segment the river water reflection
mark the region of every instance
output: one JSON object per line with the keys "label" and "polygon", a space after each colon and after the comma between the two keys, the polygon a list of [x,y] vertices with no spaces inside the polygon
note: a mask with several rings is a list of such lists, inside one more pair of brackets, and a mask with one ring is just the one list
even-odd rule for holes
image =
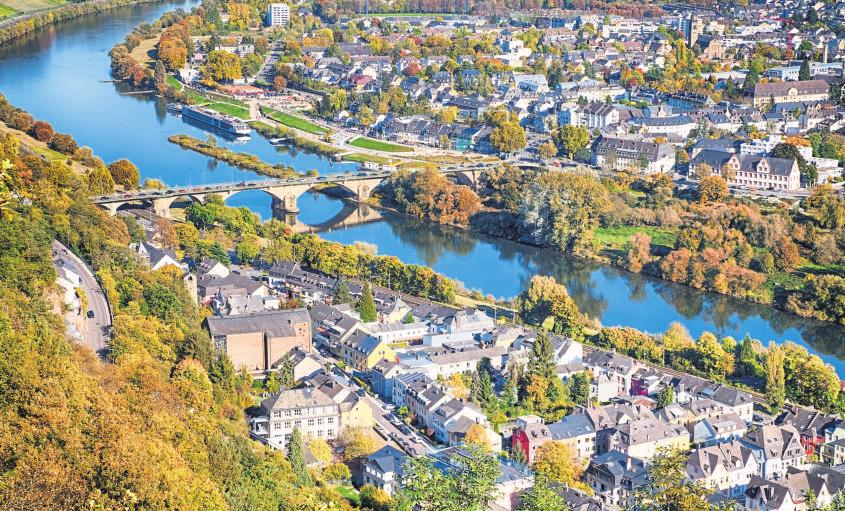
{"label": "river water reflection", "polygon": [[[845,376],[845,328],[813,322],[767,307],[711,294],[566,257],[552,252],[442,226],[426,224],[400,215],[382,213],[379,221],[322,230],[322,237],[344,243],[363,241],[375,245],[380,254],[394,255],[409,263],[425,264],[461,282],[468,288],[498,297],[515,296],[534,274],[551,275],[566,285],[582,311],[608,325],[626,325],[652,332],[664,331],[673,321],[680,321],[695,335],[707,330],[740,338],[747,333],[765,342],[792,340],[810,348]],[[123,95],[110,80],[108,50],[140,22],[153,20],[179,4],[170,3],[125,8],[67,23],[25,38],[18,44],[0,49],[0,90],[11,102],[52,123],[60,131],[72,133],[80,143],[91,147],[107,161],[128,157],[140,167],[143,178],[157,178],[172,186],[254,180],[263,178],[168,143],[167,137],[181,132],[205,139],[209,132],[168,113],[163,102],[144,95]],[[323,175],[355,169],[355,164],[340,164],[324,157],[287,147],[274,147],[256,133],[248,142],[238,143],[218,137],[218,144],[259,155],[263,160],[292,166],[302,172],[315,168]],[[315,225],[334,219],[343,208],[343,201],[310,192],[300,199],[298,222]],[[230,198],[228,204],[247,207],[265,218],[270,217],[270,198],[261,192],[242,192]]]}

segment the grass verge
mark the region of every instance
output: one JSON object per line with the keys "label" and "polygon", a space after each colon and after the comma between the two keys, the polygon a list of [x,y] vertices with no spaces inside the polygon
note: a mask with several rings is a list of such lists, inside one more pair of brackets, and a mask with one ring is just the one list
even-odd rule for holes
{"label": "grass verge", "polygon": [[651,237],[651,243],[669,248],[673,248],[677,237],[677,231],[673,229],[650,226],[620,226],[616,227],[600,227],[595,230],[595,240],[605,248],[612,249],[620,249],[625,247],[632,235],[638,232],[643,232]]}
{"label": "grass verge", "polygon": [[268,108],[261,108],[261,113],[267,117],[285,126],[307,132],[313,134],[321,135],[325,134],[328,130],[303,118]]}
{"label": "grass verge", "polygon": [[391,152],[395,153],[400,152],[411,152],[414,150],[409,147],[364,137],[357,137],[348,142],[348,145],[361,148],[366,149],[384,152]]}

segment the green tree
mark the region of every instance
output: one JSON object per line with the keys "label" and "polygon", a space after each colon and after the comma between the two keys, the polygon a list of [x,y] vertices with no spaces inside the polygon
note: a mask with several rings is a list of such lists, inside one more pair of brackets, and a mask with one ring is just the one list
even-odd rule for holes
{"label": "green tree", "polygon": [[252,263],[258,256],[260,252],[260,247],[258,238],[255,234],[244,235],[244,238],[235,245],[235,255],[239,263],[244,264]]}
{"label": "green tree", "polygon": [[360,314],[360,318],[362,322],[367,323],[376,321],[378,317],[375,303],[369,283],[365,283],[361,299],[358,301],[356,309]]}
{"label": "green tree", "polygon": [[549,487],[548,481],[542,477],[536,477],[533,486],[523,493],[517,507],[517,511],[569,511],[566,501],[555,491]]}
{"label": "green tree", "polygon": [[334,293],[332,303],[335,304],[349,304],[353,303],[354,299],[350,292],[349,288],[347,284],[344,280],[339,280],[337,287]]}
{"label": "green tree", "polygon": [[289,442],[287,448],[287,459],[291,466],[295,478],[295,482],[298,487],[304,487],[313,485],[307,469],[305,458],[305,445],[299,428],[294,428]]}
{"label": "green tree", "polygon": [[591,376],[586,370],[573,374],[569,381],[570,395],[573,402],[583,406],[589,406],[592,400],[591,395]]}
{"label": "green tree", "polygon": [[809,80],[812,78],[809,63],[806,57],[802,62],[799,71],[799,80]]}
{"label": "green tree", "polygon": [[490,135],[490,144],[498,151],[506,154],[515,152],[524,148],[527,143],[526,132],[518,122],[509,122],[503,122],[500,126],[493,129]]}
{"label": "green tree", "polygon": [[766,395],[770,412],[777,413],[782,409],[785,398],[785,390],[784,353],[782,349],[774,343],[770,343],[767,351],[766,360]]}
{"label": "green tree", "polygon": [[653,459],[648,472],[648,482],[635,492],[635,500],[637,509],[644,511],[700,511],[710,509],[707,498],[712,492],[698,483],[688,480],[686,471],[687,455],[683,450],[661,450]]}
{"label": "green tree", "polygon": [[520,220],[526,231],[524,235],[528,241],[544,246],[550,246],[566,252],[572,252],[588,247],[594,231],[603,215],[611,209],[610,193],[598,180],[590,176],[556,172],[542,174],[529,185],[524,188],[519,213]]}
{"label": "green tree", "polygon": [[155,65],[154,72],[154,84],[157,91],[159,95],[163,95],[167,90],[167,75],[165,67],[163,63],[159,60],[157,60]]}
{"label": "green tree", "polygon": [[478,370],[473,373],[469,396],[470,400],[476,403],[484,410],[488,410],[491,405],[495,403],[496,396],[489,372],[484,370]]}
{"label": "green tree", "polygon": [[658,407],[663,408],[675,402],[675,395],[673,387],[671,385],[667,385],[661,389],[658,395]]}
{"label": "green tree", "polygon": [[271,394],[275,394],[281,391],[281,386],[277,371],[271,371],[264,383],[265,390]]}
{"label": "green tree", "polygon": [[466,449],[468,456],[454,459],[455,466],[443,470],[434,466],[433,459],[427,456],[409,459],[405,472],[404,487],[396,497],[397,505],[395,509],[405,511],[413,509],[420,511],[484,511],[495,499],[496,480],[499,475],[498,461],[495,455],[478,446],[469,445]]}
{"label": "green tree", "polygon": [[552,139],[557,147],[567,154],[571,159],[577,151],[584,148],[589,144],[590,138],[588,130],[582,126],[564,125],[552,134]]}
{"label": "green tree", "polygon": [[286,355],[283,359],[282,363],[277,372],[277,376],[280,386],[285,389],[291,389],[296,386],[296,382],[294,372],[293,362],[290,356]]}
{"label": "green tree", "polygon": [[208,53],[207,60],[205,65],[202,70],[203,76],[214,81],[231,81],[242,77],[241,61],[235,54],[222,50],[215,50]]}

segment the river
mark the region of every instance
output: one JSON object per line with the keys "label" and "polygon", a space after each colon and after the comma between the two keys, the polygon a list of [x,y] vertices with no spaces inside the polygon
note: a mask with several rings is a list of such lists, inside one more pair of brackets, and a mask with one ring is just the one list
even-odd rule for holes
{"label": "river", "polygon": [[[845,375],[845,327],[805,320],[765,306],[698,291],[689,288],[566,257],[556,253],[448,227],[424,223],[399,215],[382,212],[378,221],[322,230],[321,237],[344,243],[361,241],[376,245],[379,254],[395,255],[407,263],[424,264],[463,283],[467,287],[499,298],[517,295],[534,274],[552,275],[567,287],[583,312],[607,325],[625,325],[651,332],[663,331],[674,321],[683,323],[695,337],[704,331],[741,338],[748,334],[765,342],[791,340],[808,348]],[[192,185],[260,179],[256,175],[180,148],[166,141],[171,134],[185,133],[204,139],[209,133],[168,113],[163,102],[149,97],[121,94],[109,77],[108,50],[138,24],[158,18],[165,11],[184,4],[167,3],[124,8],[76,20],[27,37],[0,50],[0,91],[13,103],[52,123],[57,130],[68,132],[108,162],[125,157],[138,164],[143,178],[157,178],[170,185]],[[336,163],[322,156],[286,147],[274,147],[256,133],[247,143],[235,143],[218,136],[218,143],[239,151],[254,153],[266,161],[294,166],[299,172],[314,169],[325,175],[354,169],[356,165]],[[345,208],[342,201],[311,192],[300,198],[298,222],[313,225],[326,223]],[[230,205],[247,207],[266,219],[270,214],[270,198],[260,191],[238,193],[227,201]]]}

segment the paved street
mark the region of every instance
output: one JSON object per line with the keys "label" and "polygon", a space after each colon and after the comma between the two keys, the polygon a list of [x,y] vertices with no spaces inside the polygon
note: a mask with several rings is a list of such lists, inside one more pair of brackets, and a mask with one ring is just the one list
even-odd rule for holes
{"label": "paved street", "polygon": [[[67,268],[80,276],[81,286],[88,300],[87,310],[81,311],[83,328],[81,330],[84,344],[102,358],[108,353],[109,332],[112,325],[112,319],[106,298],[99,284],[88,266],[71,251],[55,239],[52,244],[53,254],[53,264],[58,269],[62,267]],[[95,317],[91,318],[87,317],[88,311],[93,311]]]}
{"label": "paved street", "polygon": [[363,399],[369,404],[373,412],[374,419],[387,433],[391,440],[392,445],[412,455],[418,456],[432,451],[430,446],[423,443],[418,435],[412,431],[411,435],[402,431],[389,420],[390,412],[384,408],[384,403],[368,394]]}

